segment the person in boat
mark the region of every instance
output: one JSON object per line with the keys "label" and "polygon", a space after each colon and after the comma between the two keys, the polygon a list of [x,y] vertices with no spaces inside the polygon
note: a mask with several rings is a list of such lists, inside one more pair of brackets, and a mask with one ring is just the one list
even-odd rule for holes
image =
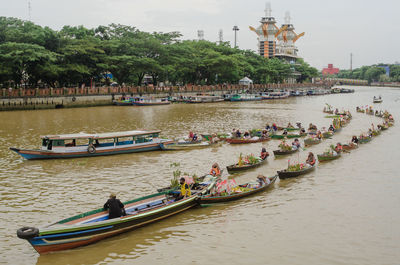
{"label": "person in boat", "polygon": [[198,137],[196,133],[195,133],[192,138],[191,140],[194,142],[198,140]]}
{"label": "person in boat", "polygon": [[247,131],[246,131],[243,136],[245,137],[243,138],[249,139],[250,137],[250,133]]}
{"label": "person in boat", "polygon": [[194,134],[191,130],[189,133],[189,139],[192,140],[193,140]]}
{"label": "person in boat", "polygon": [[358,105],[356,108],[356,111],[360,111],[360,107]]}
{"label": "person in boat", "polygon": [[299,139],[296,138],[292,143],[292,149],[295,150],[299,149],[301,146]]}
{"label": "person in boat", "polygon": [[317,138],[321,140],[323,136],[321,131],[319,129],[316,135],[316,139]]}
{"label": "person in boat", "polygon": [[191,191],[189,186],[186,182],[185,178],[183,177],[181,177],[179,181],[180,183],[180,187],[181,189],[179,197],[175,200],[178,200],[192,196],[191,195]]}
{"label": "person in boat", "polygon": [[335,148],[335,150],[337,153],[341,153],[343,149],[342,145],[340,145],[342,144],[338,142]]}
{"label": "person in boat", "polygon": [[115,197],[117,196],[113,193],[112,193],[107,201],[103,206],[104,210],[108,210],[109,212],[109,219],[117,218],[123,216],[127,215],[126,214],[124,206],[120,200]]}
{"label": "person in boat", "polygon": [[260,157],[263,161],[264,160],[269,156],[269,153],[265,150],[267,149],[263,147],[261,151]]}
{"label": "person in boat", "polygon": [[215,176],[213,177],[218,176],[222,175],[221,174],[221,171],[219,165],[216,163],[215,162],[212,166],[212,168],[210,172],[210,175]]}
{"label": "person in boat", "polygon": [[373,122],[371,125],[372,131],[375,131],[375,128]]}
{"label": "person in boat", "polygon": [[285,137],[288,133],[286,129],[285,128],[282,134],[283,135],[285,135]]}
{"label": "person in boat", "polygon": [[306,130],[303,128],[300,129],[300,134],[302,134],[306,133]]}
{"label": "person in boat", "polygon": [[335,130],[332,124],[331,124],[328,130],[329,131],[334,132]]}
{"label": "person in boat", "polygon": [[269,131],[271,128],[269,124],[266,124],[265,130]]}
{"label": "person in boat", "polygon": [[239,129],[236,131],[236,136],[237,138],[241,138],[241,133]]}
{"label": "person in boat", "polygon": [[339,112],[338,108],[336,108],[335,110],[335,114],[336,116]]}
{"label": "person in boat", "polygon": [[301,122],[297,122],[296,125],[298,128],[302,128],[302,126]]}
{"label": "person in boat", "polygon": [[306,164],[308,164],[312,166],[315,165],[316,161],[314,154],[311,152],[309,152],[306,162]]}
{"label": "person in boat", "polygon": [[294,128],[294,126],[289,122],[287,126],[287,128]]}
{"label": "person in boat", "polygon": [[262,133],[262,138],[268,138],[268,131],[267,130],[263,130]]}
{"label": "person in boat", "polygon": [[272,126],[272,130],[275,131],[279,130],[278,129],[276,124],[274,123]]}
{"label": "person in boat", "polygon": [[359,141],[357,137],[357,136],[354,135],[352,138],[351,142],[355,144],[358,144],[358,140]]}
{"label": "person in boat", "polygon": [[259,183],[259,187],[263,187],[262,186],[270,184],[271,181],[269,180],[270,179],[262,175],[258,175],[257,178],[257,182]]}

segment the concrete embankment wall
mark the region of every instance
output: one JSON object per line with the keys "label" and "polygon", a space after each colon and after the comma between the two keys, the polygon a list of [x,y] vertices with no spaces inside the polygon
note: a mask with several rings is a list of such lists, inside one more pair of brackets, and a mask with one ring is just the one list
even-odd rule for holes
{"label": "concrete embankment wall", "polygon": [[124,95],[129,96],[163,97],[172,96],[204,94],[209,94],[220,95],[228,93],[236,93],[240,91],[249,89],[254,92],[263,91],[266,89],[287,90],[297,89],[330,88],[330,85],[302,84],[267,84],[263,85],[253,85],[250,87],[235,85],[201,86],[167,87],[160,88],[146,87],[109,87],[87,88],[67,88],[21,89],[2,89],[0,92],[0,111],[15,110],[25,110],[44,109],[65,108],[100,106],[111,105],[114,99],[118,99]]}

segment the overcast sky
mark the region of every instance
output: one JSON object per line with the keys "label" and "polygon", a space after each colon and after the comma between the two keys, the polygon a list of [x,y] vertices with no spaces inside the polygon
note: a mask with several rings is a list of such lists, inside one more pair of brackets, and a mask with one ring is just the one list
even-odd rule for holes
{"label": "overcast sky", "polygon": [[[222,28],[224,35],[224,40],[233,43],[233,34],[232,27],[236,24],[241,29],[238,33],[238,44],[240,48],[257,50],[257,41],[255,33],[249,30],[249,26],[257,27],[264,12],[266,0],[123,0],[0,0],[0,16],[15,17],[29,20],[28,1],[31,6],[31,20],[37,24],[58,30],[65,25],[83,25],[89,28],[116,23],[134,26],[143,31],[178,31],[182,33],[184,39],[197,39],[197,30],[204,30],[205,39],[212,41],[218,40],[218,31]],[[320,0],[271,0],[272,14],[280,26],[284,21],[284,17],[286,10],[290,12],[296,33],[305,32],[305,36],[298,40],[299,55],[313,66],[321,69],[330,62],[342,69],[348,69],[350,65],[350,53],[353,53],[353,68],[378,63],[393,63],[400,60],[400,0],[382,0],[378,1],[364,0],[336,0],[332,1]]]}

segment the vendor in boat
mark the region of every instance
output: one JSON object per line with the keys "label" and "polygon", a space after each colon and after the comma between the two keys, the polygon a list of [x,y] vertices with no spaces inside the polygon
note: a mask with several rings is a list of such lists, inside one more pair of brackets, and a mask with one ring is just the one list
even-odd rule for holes
{"label": "vendor in boat", "polygon": [[237,138],[241,138],[241,133],[239,129],[236,131],[236,136]]}
{"label": "vendor in boat", "polygon": [[302,126],[301,122],[297,122],[296,125],[298,128],[302,128]]}
{"label": "vendor in boat", "polygon": [[308,131],[309,130],[317,130],[317,126],[312,124],[311,122],[309,125]]}
{"label": "vendor in boat", "polygon": [[299,139],[296,138],[292,143],[292,149],[295,150],[299,149],[301,146]]}
{"label": "vendor in boat", "polygon": [[193,139],[194,135],[194,134],[191,130],[189,133],[189,138],[188,136],[189,139]]}
{"label": "vendor in boat", "polygon": [[336,108],[335,110],[335,114],[336,116],[339,112],[338,108]]}
{"label": "vendor in boat", "polygon": [[247,131],[246,131],[243,136],[244,136],[245,139],[247,139],[251,138],[250,135],[251,134]]}
{"label": "vendor in boat", "polygon": [[287,128],[294,128],[294,126],[289,122],[287,126]]}
{"label": "vendor in boat", "polygon": [[262,186],[270,184],[271,180],[270,182],[270,179],[262,175],[258,175],[257,178],[257,182],[258,182],[260,187],[262,187]]}
{"label": "vendor in boat", "polygon": [[175,200],[178,200],[192,196],[191,195],[191,191],[189,185],[186,183],[185,178],[181,177],[179,181],[180,183],[180,189],[181,187],[180,196]]}
{"label": "vendor in boat", "polygon": [[306,133],[306,130],[303,128],[300,129],[300,134],[302,134]]}
{"label": "vendor in boat", "polygon": [[358,140],[357,136],[354,135],[352,138],[351,142],[355,144],[358,144],[359,140]]}
{"label": "vendor in boat", "polygon": [[285,135],[285,137],[288,133],[286,129],[285,128],[282,134],[283,135]]}
{"label": "vendor in boat", "polygon": [[271,131],[271,128],[269,124],[267,123],[265,127],[265,130],[269,131],[270,129]]}
{"label": "vendor in boat", "polygon": [[212,168],[210,172],[210,176],[211,175],[215,177],[215,176],[219,176],[221,175],[221,171],[219,166],[218,163],[214,163],[212,166]]}
{"label": "vendor in boat", "polygon": [[335,130],[332,124],[331,124],[328,130],[329,131],[334,132]]}
{"label": "vendor in boat", "polygon": [[315,165],[316,161],[314,154],[311,152],[309,152],[306,162],[306,164],[308,164],[312,166]]}
{"label": "vendor in boat", "polygon": [[192,138],[193,143],[194,142],[198,140],[198,137],[196,133],[195,133]]}
{"label": "vendor in boat", "polygon": [[316,135],[316,138],[321,140],[323,136],[321,131],[319,129]]}
{"label": "vendor in boat", "polygon": [[272,130],[275,131],[279,130],[278,129],[276,124],[274,123],[272,126]]}
{"label": "vendor in boat", "polygon": [[108,210],[109,212],[109,219],[116,218],[126,215],[125,211],[124,206],[120,200],[115,197],[117,196],[113,193],[112,193],[107,201],[103,206],[104,210]]}
{"label": "vendor in boat", "polygon": [[269,156],[269,153],[265,150],[267,149],[263,147],[261,152],[260,157],[263,161],[264,160]]}
{"label": "vendor in boat", "polygon": [[343,149],[342,145],[340,145],[342,144],[338,142],[335,148],[334,148],[337,153],[341,153]]}

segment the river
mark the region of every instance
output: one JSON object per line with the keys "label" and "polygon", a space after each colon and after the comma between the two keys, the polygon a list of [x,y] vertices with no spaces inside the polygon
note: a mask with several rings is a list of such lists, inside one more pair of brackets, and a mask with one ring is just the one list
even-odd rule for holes
{"label": "river", "polygon": [[[173,169],[169,165],[179,162],[181,171],[199,175],[209,171],[212,163],[217,162],[223,167],[236,162],[239,154],[258,154],[263,146],[271,154],[266,165],[236,176],[235,180],[240,183],[255,179],[257,174],[272,175],[287,166],[288,161],[305,161],[308,151],[321,154],[331,143],[348,142],[352,136],[367,131],[371,124],[381,122],[379,118],[355,112],[355,106],[372,105],[373,95],[381,95],[384,101],[373,106],[378,109],[389,110],[397,121],[400,117],[400,89],[388,88],[358,87],[355,93],[291,98],[275,101],[197,104],[172,104],[168,106],[140,107],[122,107],[114,106],[70,109],[0,112],[0,263],[13,264],[286,264],[399,264],[400,258],[400,144],[400,126],[396,125],[366,144],[337,160],[319,165],[315,171],[302,177],[276,182],[273,188],[265,192],[233,202],[192,209],[154,224],[78,249],[42,255],[37,254],[27,241],[16,238],[16,230],[23,226],[43,226],[78,213],[101,207],[111,192],[116,192],[121,200],[127,200],[154,192],[156,188],[168,185]],[[186,135],[191,130],[198,133],[227,132],[235,128],[243,130],[263,127],[267,122],[282,125],[299,122],[307,125],[311,122],[320,127],[329,125],[331,121],[322,112],[325,103],[352,111],[353,118],[349,125],[331,139],[297,154],[281,159],[275,159],[272,152],[279,144],[278,140],[246,145],[223,145],[213,148],[189,151],[153,152],[88,158],[57,160],[27,161],[10,151],[9,147],[37,148],[40,144],[40,135],[85,132],[106,132],[139,129],[161,129],[163,136],[174,138]]]}

